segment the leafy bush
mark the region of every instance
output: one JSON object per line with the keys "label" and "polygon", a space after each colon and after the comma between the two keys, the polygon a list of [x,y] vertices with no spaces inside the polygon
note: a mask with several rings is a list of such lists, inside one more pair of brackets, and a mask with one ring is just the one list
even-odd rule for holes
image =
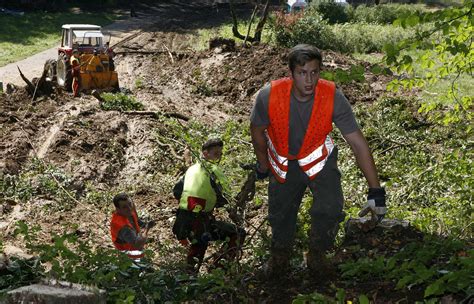
{"label": "leafy bush", "polygon": [[412,36],[413,31],[409,30],[401,31],[397,28],[392,26],[363,23],[349,23],[329,25],[316,11],[307,11],[299,14],[286,15],[280,13],[276,14],[271,25],[275,33],[275,40],[277,44],[286,47],[292,47],[300,43],[305,43],[312,44],[322,49],[329,49],[345,53],[359,52],[365,53],[381,51],[386,43],[395,43]]}
{"label": "leafy bush", "polygon": [[[405,100],[392,98],[383,100],[370,105],[358,104],[354,109],[372,149],[381,180],[385,183],[388,195],[389,217],[401,218],[409,221],[424,232],[446,235],[454,235],[464,238],[472,238],[472,214],[471,210],[474,197],[474,169],[473,165],[474,153],[468,140],[469,136],[460,126],[452,125],[448,127],[428,123],[426,119],[416,114],[417,105]],[[351,198],[347,205],[358,205],[354,212],[366,202],[363,195],[366,191],[363,177],[353,162],[350,151],[346,145],[341,145],[341,170],[344,174],[343,187],[347,197]],[[354,197],[353,193],[361,193],[359,197]]]}
{"label": "leafy bush", "polygon": [[382,25],[363,23],[348,23],[344,24],[336,24],[330,27],[331,33],[324,36],[326,40],[324,44],[328,46],[328,48],[339,52],[349,53],[358,52],[363,53],[378,52],[382,51],[385,44],[390,43],[395,43],[412,36],[413,31],[401,31],[395,27]]}
{"label": "leafy bush", "polygon": [[[34,158],[22,172],[18,175],[0,175],[0,199],[9,200],[20,202],[28,202],[32,197],[40,195],[50,199],[54,199],[61,202],[59,208],[63,209],[70,206],[71,198],[64,190],[69,188],[72,182],[71,177],[67,175],[64,171],[52,165],[46,163],[39,159]],[[68,190],[73,194],[75,191]]]}
{"label": "leafy bush", "polygon": [[[71,227],[70,232],[66,232],[62,235],[56,235],[52,237],[52,242],[43,243],[37,238],[38,229],[29,227],[23,222],[18,222],[15,235],[22,236],[26,243],[27,248],[33,253],[38,255],[39,262],[14,264],[12,269],[8,269],[11,273],[0,278],[0,296],[12,288],[17,286],[37,281],[45,275],[55,279],[95,286],[107,290],[107,300],[111,303],[177,303],[191,301],[218,303],[226,302],[222,297],[229,297],[239,302],[245,302],[244,295],[238,292],[237,287],[243,278],[243,274],[229,269],[227,274],[221,269],[217,269],[208,274],[197,277],[186,275],[183,271],[160,265],[160,269],[155,269],[145,260],[141,262],[142,267],[138,267],[124,254],[116,250],[101,247],[93,248],[90,243],[79,238],[75,232],[76,227]],[[51,265],[50,271],[46,274],[43,268],[44,263]],[[148,250],[145,253],[148,258],[152,252]],[[250,268],[246,271],[254,270]]]}
{"label": "leafy bush", "polygon": [[381,4],[383,5],[372,6],[360,5],[350,11],[350,21],[355,23],[360,22],[366,23],[387,24],[391,24],[398,18],[415,14],[419,12],[423,11],[423,7],[418,5],[398,4]]}
{"label": "leafy bush", "polygon": [[378,256],[374,259],[368,258],[362,258],[358,260],[344,263],[340,265],[342,272],[342,277],[360,281],[370,281],[383,279],[394,280],[396,283],[396,289],[404,289],[422,285],[425,289],[424,294],[425,298],[442,295],[448,293],[453,294],[470,295],[469,285],[473,283],[471,275],[474,270],[474,250],[465,251],[466,245],[459,241],[451,240],[427,239],[422,243],[412,243],[403,248],[400,252],[391,257]]}
{"label": "leafy bush", "polygon": [[[407,39],[395,44],[388,44],[384,49],[386,54],[385,61],[399,75],[403,75],[389,84],[388,88],[395,91],[401,88],[405,89],[433,87],[439,85],[441,81],[450,81],[450,87],[441,91],[433,98],[427,98],[423,103],[420,109],[423,113],[428,113],[433,121],[441,121],[445,124],[465,122],[471,122],[473,116],[474,98],[471,87],[474,61],[474,54],[472,50],[472,39],[474,32],[472,13],[473,5],[472,1],[464,1],[462,6],[429,12],[398,19],[393,23],[400,26],[404,29],[409,28],[416,28],[415,36],[411,39]],[[460,124],[467,132],[472,132],[472,124]],[[465,86],[461,83],[464,78],[468,82]]]}
{"label": "leafy bush", "polygon": [[342,23],[348,22],[349,21],[349,17],[348,12],[345,7],[341,5],[334,2],[321,2],[318,4],[314,6],[316,6],[316,10],[323,18],[323,19],[327,20],[329,24]]}
{"label": "leafy bush", "polygon": [[104,102],[101,102],[100,107],[104,110],[108,111],[111,110],[122,111],[139,110],[143,110],[144,108],[143,104],[135,99],[134,97],[123,93],[104,93],[100,95],[104,100]]}
{"label": "leafy bush", "polygon": [[286,47],[292,47],[298,44],[303,43],[313,44],[323,49],[327,48],[326,39],[322,37],[329,32],[329,27],[326,21],[318,14],[310,14],[302,13],[286,15],[282,13],[277,13],[274,22],[274,27],[276,42],[279,45]]}

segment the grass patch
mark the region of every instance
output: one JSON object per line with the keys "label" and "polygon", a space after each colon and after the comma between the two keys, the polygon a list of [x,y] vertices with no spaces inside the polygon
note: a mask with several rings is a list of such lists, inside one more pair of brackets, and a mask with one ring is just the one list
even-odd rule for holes
{"label": "grass patch", "polygon": [[[241,42],[243,41],[235,37],[232,32],[233,23],[226,23],[217,27],[209,29],[199,29],[197,33],[199,38],[195,46],[195,50],[199,51],[203,50],[208,49],[210,39],[217,37],[221,37],[231,39],[235,39],[237,43]],[[262,43],[268,43],[272,41],[272,31],[269,30],[267,23],[264,28],[262,34]],[[246,35],[248,28],[248,21],[240,20],[238,26],[239,31],[242,35]],[[253,23],[251,29],[250,34],[251,38],[254,34],[256,25],[257,25],[258,21]]]}
{"label": "grass patch", "polygon": [[82,23],[95,24],[103,26],[111,23],[117,19],[117,15],[110,12],[88,12],[74,13],[70,12],[62,13],[26,12],[23,16],[18,16],[2,15],[0,19],[0,49],[0,66],[20,60],[47,49],[59,45],[61,37],[61,25],[69,23]]}
{"label": "grass patch", "polygon": [[102,110],[109,111],[114,110],[124,112],[122,111],[143,110],[145,106],[140,102],[136,100],[133,96],[122,93],[104,93],[100,95],[104,100],[100,106]]}

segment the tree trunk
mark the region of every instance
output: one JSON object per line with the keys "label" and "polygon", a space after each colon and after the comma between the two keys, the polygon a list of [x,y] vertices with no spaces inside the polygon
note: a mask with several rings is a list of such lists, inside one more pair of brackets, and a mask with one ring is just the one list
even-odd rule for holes
{"label": "tree trunk", "polygon": [[264,9],[264,11],[260,20],[255,31],[255,37],[254,35],[255,41],[261,42],[261,35],[262,31],[267,19],[269,11],[269,0],[267,0]]}
{"label": "tree trunk", "polygon": [[232,30],[234,37],[244,40],[244,43],[249,42],[261,42],[261,34],[269,12],[269,0],[267,0],[264,9],[262,16],[256,27],[255,33],[254,37],[250,37],[249,32],[255,16],[258,6],[258,4],[256,4],[254,11],[252,15],[248,29],[247,35],[243,35],[239,32],[238,27],[238,22],[234,7],[232,0],[229,1],[229,2],[233,24]]}

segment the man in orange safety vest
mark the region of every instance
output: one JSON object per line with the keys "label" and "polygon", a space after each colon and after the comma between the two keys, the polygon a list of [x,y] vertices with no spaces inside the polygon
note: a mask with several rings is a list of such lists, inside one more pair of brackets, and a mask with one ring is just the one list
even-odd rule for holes
{"label": "man in orange safety vest", "polygon": [[259,92],[251,116],[251,137],[257,159],[257,178],[262,179],[269,177],[268,196],[268,218],[272,230],[271,255],[265,269],[267,275],[274,277],[284,273],[289,265],[289,259],[294,241],[298,211],[307,187],[311,191],[313,199],[309,212],[311,216],[311,228],[309,232],[309,250],[306,257],[306,263],[312,273],[319,273],[324,270],[331,271],[332,267],[324,254],[332,247],[341,222],[345,217],[343,210],[343,194],[341,184],[341,174],[337,166],[338,150],[330,135],[334,122],[354,153],[358,165],[366,178],[369,187],[366,210],[371,209],[380,221],[386,212],[385,197],[385,190],[380,184],[373,158],[367,143],[355,119],[349,102],[335,83],[319,78],[322,65],[322,55],[315,46],[300,44],[291,49],[288,56],[290,77],[273,81]]}
{"label": "man in orange safety vest", "polygon": [[[112,199],[115,207],[115,212],[113,213],[110,226],[110,230],[113,244],[117,249],[126,254],[133,260],[137,262],[144,256],[143,249],[147,239],[148,229],[154,226],[155,222],[151,221],[146,224],[138,218],[135,206],[129,197],[126,193],[119,193]],[[143,234],[140,228],[147,228]]]}

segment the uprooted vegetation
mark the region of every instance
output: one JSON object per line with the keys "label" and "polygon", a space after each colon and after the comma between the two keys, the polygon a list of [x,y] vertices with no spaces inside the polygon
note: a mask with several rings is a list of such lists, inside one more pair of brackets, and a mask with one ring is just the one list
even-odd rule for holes
{"label": "uprooted vegetation", "polygon": [[[146,303],[172,301],[247,302],[306,302],[375,301],[383,303],[450,300],[459,302],[470,296],[469,282],[472,271],[472,239],[472,215],[467,211],[472,201],[472,146],[467,135],[455,126],[440,126],[419,115],[410,95],[387,95],[384,88],[392,76],[382,72],[376,73],[373,66],[334,52],[324,52],[326,76],[334,78],[352,103],[372,149],[383,181],[389,193],[390,218],[410,221],[411,226],[370,232],[340,233],[337,246],[331,256],[338,267],[337,275],[324,281],[324,274],[314,278],[302,265],[307,243],[309,196],[304,199],[298,224],[297,245],[292,261],[292,271],[283,278],[270,282],[261,277],[262,266],[268,255],[270,233],[265,218],[267,210],[266,182],[258,182],[254,199],[246,205],[245,227],[249,236],[244,246],[242,259],[227,272],[209,266],[210,258],[197,277],[187,275],[183,270],[186,251],[174,240],[171,229],[177,204],[171,193],[172,185],[198,155],[201,143],[209,136],[219,135],[225,142],[223,166],[231,181],[232,197],[236,196],[248,173],[239,165],[254,162],[248,127],[248,118],[256,93],[266,82],[286,75],[286,49],[264,45],[225,51],[215,49],[199,52],[180,49],[144,54],[128,52],[133,45],[144,45],[151,50],[159,50],[163,38],[178,34],[157,31],[142,34],[123,46],[116,61],[122,85],[132,91],[118,95],[103,96],[109,106],[91,96],[75,98],[64,92],[32,101],[24,87],[0,96],[1,146],[1,245],[6,250],[14,245],[36,256],[29,260],[11,257],[8,268],[1,268],[0,290],[6,290],[48,277],[95,285],[106,290],[110,302],[129,302]],[[130,262],[113,250],[107,226],[113,209],[110,198],[120,190],[131,193],[142,217],[155,219],[159,224],[151,230],[147,254],[151,266],[141,270],[129,268]],[[340,162],[348,216],[355,216],[365,200],[366,185],[346,145],[336,131],[335,139],[341,150]],[[227,212],[220,211],[218,217],[228,219]],[[355,63],[364,68],[350,68]]]}

